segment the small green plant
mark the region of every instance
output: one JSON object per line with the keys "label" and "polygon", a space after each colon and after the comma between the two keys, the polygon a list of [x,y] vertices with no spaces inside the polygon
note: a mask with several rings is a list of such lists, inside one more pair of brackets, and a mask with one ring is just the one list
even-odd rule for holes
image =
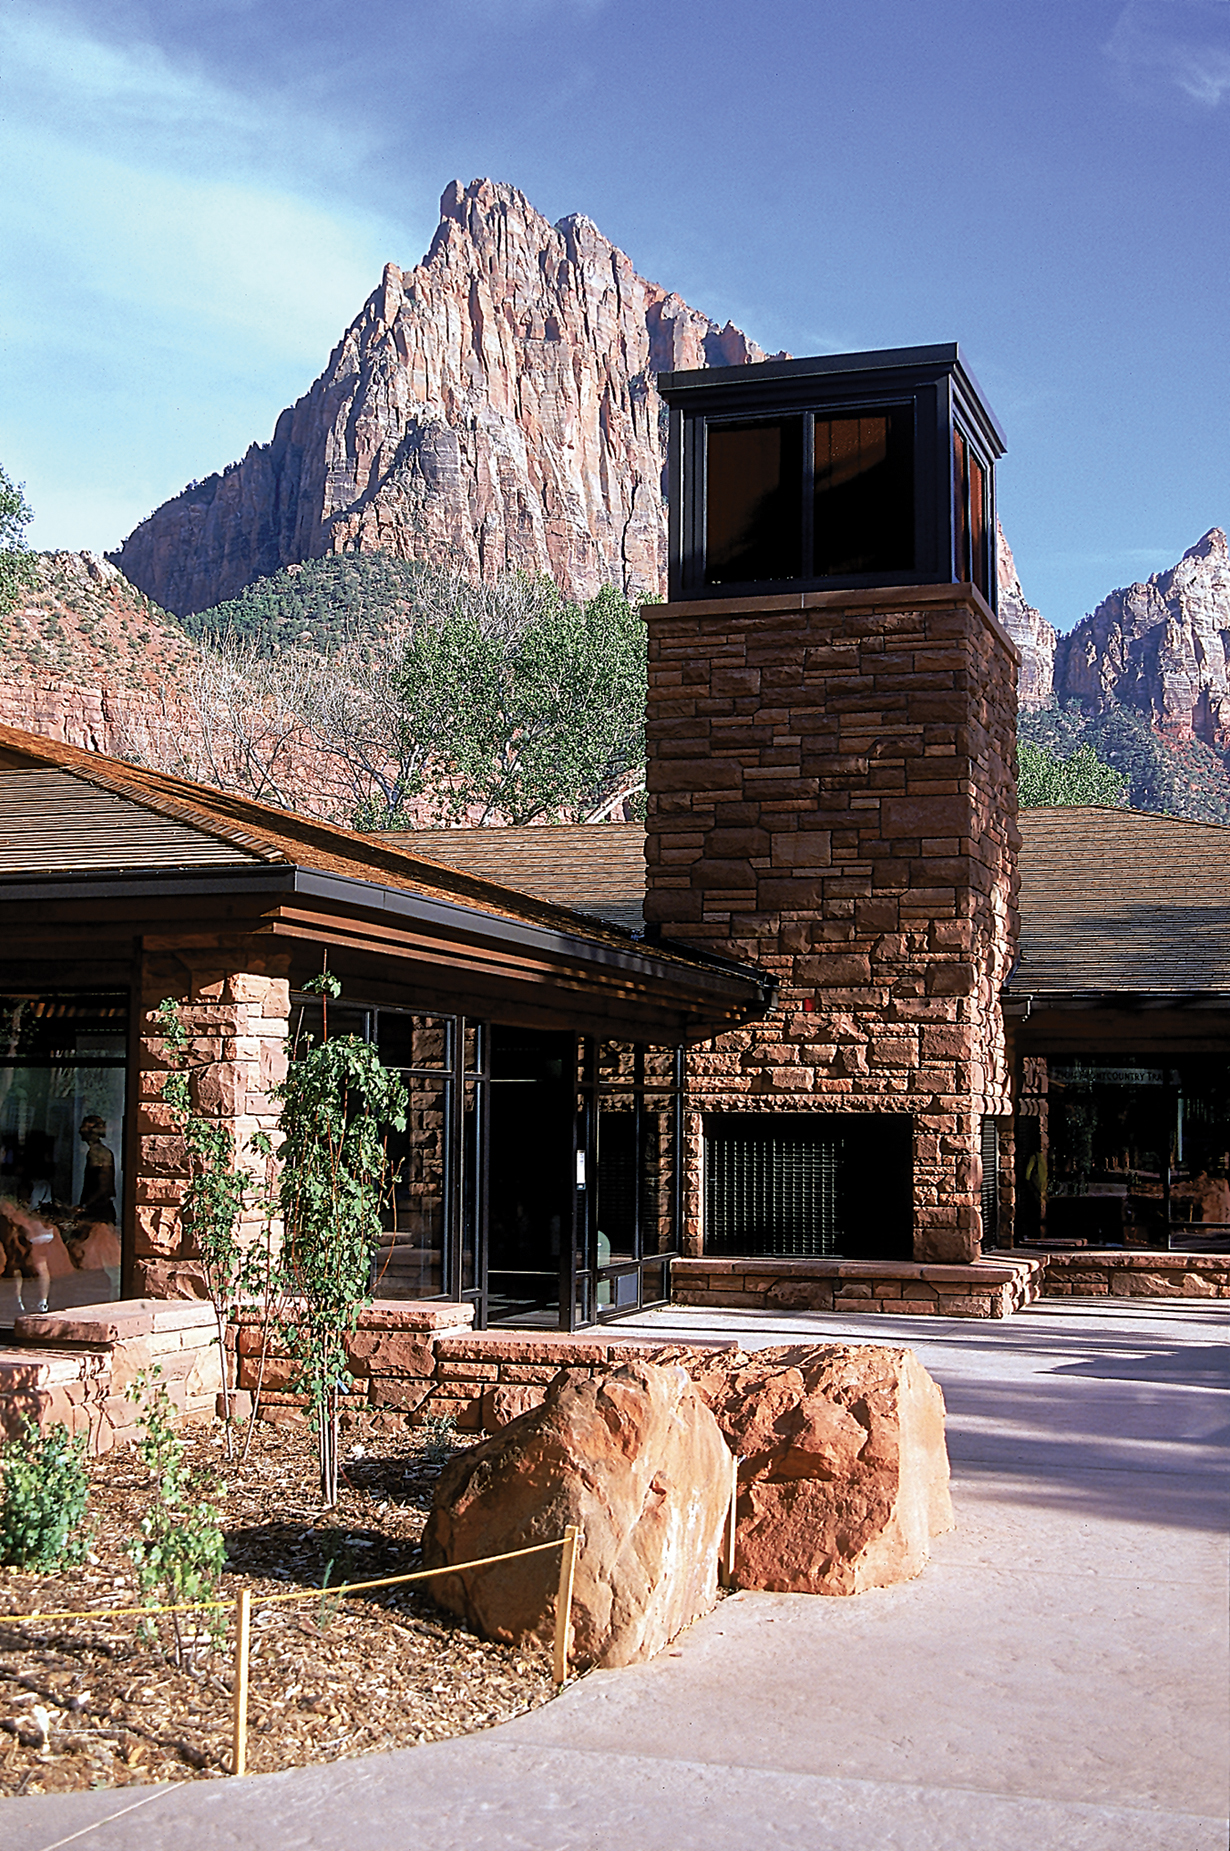
{"label": "small green plant", "polygon": [[24,1437],[7,1442],[0,1453],[3,1478],[0,1502],[0,1563],[45,1571],[82,1560],[87,1548],[82,1528],[89,1494],[84,1459],[86,1435],[71,1437],[61,1421],[44,1434],[27,1418]]}
{"label": "small green plant", "polygon": [[448,1414],[426,1415],[416,1430],[422,1456],[426,1465],[442,1467],[459,1448],[458,1430],[455,1417]]}
{"label": "small green plant", "polygon": [[[137,1585],[144,1596],[157,1596],[159,1606],[215,1599],[227,1555],[216,1506],[199,1496],[199,1487],[185,1458],[185,1445],[173,1428],[174,1408],[157,1366],[139,1373],[125,1390],[126,1398],[142,1407],[142,1432],[135,1449],[154,1480],[150,1506],[140,1521],[140,1536],[130,1541],[127,1550],[136,1570]],[[203,1646],[211,1649],[224,1628],[217,1610],[202,1616],[205,1625],[191,1623],[199,1617],[172,1612],[168,1617],[176,1665],[194,1671]],[[158,1636],[154,1621],[141,1622],[148,1636]]]}
{"label": "small green plant", "polygon": [[304,986],[323,999],[325,1035],[320,1044],[296,1048],[285,1079],[274,1091],[281,1104],[280,1197],[284,1230],[280,1264],[287,1312],[284,1335],[299,1363],[311,1401],[318,1438],[322,1501],[327,1508],[337,1503],[339,1406],[350,1380],[346,1343],[369,1292],[373,1257],[382,1230],[381,1208],[395,1176],[387,1151],[387,1131],[406,1129],[407,1092],[398,1074],[382,1066],[375,1048],[352,1035],[328,1037],[327,1008],[342,986],[327,971]]}

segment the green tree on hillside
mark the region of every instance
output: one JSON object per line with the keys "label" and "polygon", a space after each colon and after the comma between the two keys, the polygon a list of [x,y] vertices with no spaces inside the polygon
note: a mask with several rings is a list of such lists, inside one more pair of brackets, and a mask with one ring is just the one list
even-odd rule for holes
{"label": "green tree on hillside", "polygon": [[428,747],[431,756],[418,773],[415,795],[427,801],[439,821],[483,823],[492,818],[523,825],[545,817],[578,821],[640,784],[643,778],[646,659],[644,631],[638,613],[625,596],[608,586],[583,606],[568,602],[551,582],[513,577],[495,587],[467,588],[431,621],[421,622],[406,643],[395,671],[402,761],[411,740]]}
{"label": "green tree on hillside", "polygon": [[315,648],[309,630],[296,631],[286,574],[263,595],[277,600],[277,629],[262,631],[251,608],[245,630],[201,635],[193,665],[178,678],[175,697],[192,710],[196,725],[170,733],[169,770],[293,808],[305,745],[320,768],[315,791],[315,812],[368,831],[431,824],[593,820],[630,802],[643,787],[646,640],[636,605],[610,586],[582,605],[567,600],[550,580],[512,572],[482,585],[433,567],[396,561],[396,600],[386,605],[382,624],[370,602],[360,611],[349,601],[356,589],[371,595],[373,581],[354,579],[351,559],[317,563],[310,590],[329,645]]}
{"label": "green tree on hillside", "polygon": [[35,582],[33,565],[24,536],[25,527],[33,517],[33,511],[25,499],[23,486],[14,483],[0,466],[0,615],[13,608],[22,592],[31,589]]}
{"label": "green tree on hillside", "polygon": [[1018,797],[1021,808],[1049,806],[1094,805],[1120,806],[1125,802],[1128,781],[1125,775],[1099,759],[1092,745],[1086,742],[1065,758],[1043,746],[1022,741],[1018,749]]}

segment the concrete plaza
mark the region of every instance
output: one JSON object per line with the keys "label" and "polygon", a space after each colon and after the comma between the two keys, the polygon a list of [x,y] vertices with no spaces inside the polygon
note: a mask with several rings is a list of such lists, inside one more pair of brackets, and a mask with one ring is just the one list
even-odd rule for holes
{"label": "concrete plaza", "polygon": [[1230,1643],[1227,1636],[1227,1363],[1225,1307],[1199,1302],[1050,1300],[1002,1322],[674,1309],[644,1315],[620,1328],[657,1337],[735,1336],[747,1346],[825,1339],[910,1344],[946,1391],[958,1529],[936,1542],[930,1567],[914,1583],[849,1599],[736,1594],[650,1665],[583,1677],[547,1708],[477,1736],[274,1776],[6,1801],[0,1814],[4,1851],[48,1851],[69,1843],[95,1851],[369,1851],[898,1851],[1225,1851],[1230,1777]]}

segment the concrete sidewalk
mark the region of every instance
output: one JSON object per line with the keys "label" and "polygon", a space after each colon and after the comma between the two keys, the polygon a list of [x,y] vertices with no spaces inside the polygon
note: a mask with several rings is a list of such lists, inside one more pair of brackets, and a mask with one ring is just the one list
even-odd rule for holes
{"label": "concrete sidewalk", "polygon": [[1227,1641],[1226,1318],[1218,1305],[1052,1301],[1001,1323],[678,1310],[647,1314],[622,1328],[658,1335],[735,1335],[750,1346],[813,1339],[910,1343],[946,1390],[958,1525],[917,1582],[848,1600],[746,1594],[729,1599],[651,1665],[584,1678],[546,1709],[471,1738],[247,1781],[55,1796],[2,1803],[0,1837],[6,1851],[48,1851],[70,1839],[84,1851],[309,1851],[769,1851],[1226,1851],[1230,1753],[1230,1648]]}

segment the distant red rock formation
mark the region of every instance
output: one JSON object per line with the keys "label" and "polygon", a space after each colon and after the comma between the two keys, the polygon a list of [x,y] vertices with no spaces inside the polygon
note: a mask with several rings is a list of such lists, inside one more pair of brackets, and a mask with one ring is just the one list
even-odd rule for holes
{"label": "distant red rock formation", "polygon": [[1230,748],[1230,554],[1225,533],[1216,527],[1185,553],[1176,566],[1108,596],[1057,645],[1054,674],[1055,691],[1061,700],[1076,700],[1095,713],[1120,705],[1144,713],[1158,731],[1179,741],[1197,737],[1223,753]]}
{"label": "distant red rock formation", "polygon": [[570,596],[591,597],[604,583],[651,594],[665,589],[666,531],[663,480],[667,421],[654,382],[659,371],[761,361],[763,351],[730,323],[723,328],[635,271],[630,260],[580,214],[550,225],[514,187],[481,180],[444,191],[440,223],[423,263],[404,273],[393,263],[307,394],[278,418],[272,441],[160,507],[130,535],[114,557],[131,582],[179,615],[208,608],[288,564],[334,552],[377,549],[453,567],[478,580],[512,569],[551,575]]}

